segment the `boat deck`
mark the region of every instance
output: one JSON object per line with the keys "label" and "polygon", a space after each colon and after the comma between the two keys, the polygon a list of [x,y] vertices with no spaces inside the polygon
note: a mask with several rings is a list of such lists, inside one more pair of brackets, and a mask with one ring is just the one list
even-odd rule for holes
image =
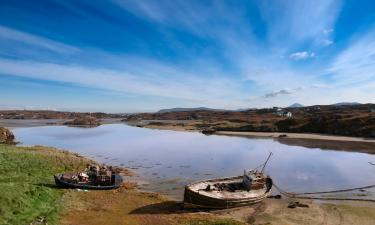
{"label": "boat deck", "polygon": [[233,192],[231,191],[223,191],[215,190],[207,191],[205,190],[209,184],[212,188],[216,183],[226,184],[225,183],[229,184],[230,183],[241,183],[242,181],[242,177],[238,177],[237,179],[209,181],[204,181],[196,183],[193,184],[189,186],[190,190],[191,190],[205,196],[213,198],[224,199],[241,199],[254,198],[258,198],[263,195],[266,194],[266,189],[265,187],[260,189],[252,190],[249,191],[245,190],[237,190]]}

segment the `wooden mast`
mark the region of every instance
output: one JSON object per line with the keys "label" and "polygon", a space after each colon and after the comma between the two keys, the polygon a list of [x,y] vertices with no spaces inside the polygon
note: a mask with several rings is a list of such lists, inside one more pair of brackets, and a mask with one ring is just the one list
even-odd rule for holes
{"label": "wooden mast", "polygon": [[268,162],[273,153],[271,151],[267,159],[262,168],[261,172],[262,174],[264,170],[266,165],[267,165]]}

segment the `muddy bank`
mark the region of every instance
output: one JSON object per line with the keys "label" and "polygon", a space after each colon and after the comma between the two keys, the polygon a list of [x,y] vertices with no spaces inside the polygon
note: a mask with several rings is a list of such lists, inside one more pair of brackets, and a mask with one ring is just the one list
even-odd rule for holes
{"label": "muddy bank", "polygon": [[358,152],[371,154],[375,154],[375,143],[371,142],[349,141],[338,141],[310,139],[294,138],[277,138],[279,139],[274,139],[283,144],[284,144],[292,146],[300,146],[308,148],[317,148],[325,150],[336,150],[354,152]]}
{"label": "muddy bank", "polygon": [[[233,136],[237,137],[258,138],[271,138],[283,144],[294,146],[300,146],[310,148],[319,148],[325,150],[340,150],[354,152],[360,152],[372,154],[375,154],[375,139],[362,138],[358,137],[351,137],[330,135],[318,134],[293,133],[271,132],[245,132],[223,131],[218,131],[214,133],[214,135]],[[168,130],[178,131],[193,132],[201,132],[199,130],[190,125],[185,125],[183,126],[175,124],[158,124],[153,123],[144,125],[141,127],[153,129]]]}
{"label": "muddy bank", "polygon": [[[232,136],[254,138],[272,138],[280,143],[292,146],[300,146],[310,148],[319,148],[325,150],[338,150],[354,152],[360,152],[364,153],[375,154],[375,139],[369,139],[350,137],[338,136],[311,134],[285,133],[276,133],[254,132],[235,132],[219,131],[214,134],[221,135]],[[279,135],[287,135],[283,137]]]}
{"label": "muddy bank", "polygon": [[357,137],[338,136],[332,135],[317,134],[295,133],[270,132],[246,132],[224,131],[218,131],[214,134],[225,135],[238,136],[259,137],[263,137],[278,138],[282,135],[287,135],[283,138],[301,139],[320,140],[334,141],[355,142],[371,143],[375,143],[375,139],[369,139]]}
{"label": "muddy bank", "polygon": [[308,207],[287,208],[294,199],[267,199],[263,202],[251,206],[225,210],[203,210],[181,209],[181,202],[172,201],[162,195],[155,193],[146,193],[137,191],[135,186],[130,184],[125,186],[118,190],[102,192],[95,191],[83,192],[74,192],[73,197],[77,201],[63,214],[61,224],[91,224],[89,225],[102,224],[156,225],[199,224],[225,224],[229,225],[250,224],[254,225],[269,224],[277,225],[282,224],[300,225],[301,224],[356,224],[369,225],[374,223],[375,219],[375,204],[371,203],[342,202],[330,203],[325,203],[308,200],[298,201]]}
{"label": "muddy bank", "polygon": [[[68,121],[65,119],[0,119],[0,127],[16,128],[27,127],[52,126],[61,125]],[[108,119],[105,118],[100,120],[101,124],[112,124],[121,123],[121,119],[112,118],[108,118]]]}

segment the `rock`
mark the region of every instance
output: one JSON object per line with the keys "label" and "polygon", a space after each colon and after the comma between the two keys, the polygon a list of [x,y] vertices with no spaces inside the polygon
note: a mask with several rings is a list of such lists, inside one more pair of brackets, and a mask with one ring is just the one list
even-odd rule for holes
{"label": "rock", "polygon": [[297,201],[293,202],[291,202],[288,204],[288,208],[294,208],[298,207],[306,208],[310,207],[306,204],[301,203]]}
{"label": "rock", "polygon": [[10,144],[14,143],[15,136],[14,135],[10,130],[6,128],[0,127],[0,143]]}
{"label": "rock", "polygon": [[71,121],[68,121],[64,123],[64,125],[75,126],[80,126],[95,127],[101,125],[101,124],[95,117],[87,116],[88,117],[77,118]]}
{"label": "rock", "polygon": [[281,199],[282,197],[282,196],[278,194],[276,195],[271,195],[266,198],[268,198]]}

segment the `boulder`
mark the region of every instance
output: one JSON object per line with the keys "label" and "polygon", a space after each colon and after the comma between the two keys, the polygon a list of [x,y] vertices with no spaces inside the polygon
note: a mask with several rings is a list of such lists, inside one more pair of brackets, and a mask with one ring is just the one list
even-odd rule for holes
{"label": "boulder", "polygon": [[101,124],[95,117],[87,116],[88,117],[84,117],[73,119],[75,120],[65,122],[64,125],[73,126],[78,126],[95,127],[101,125]]}
{"label": "boulder", "polygon": [[14,143],[15,136],[14,135],[9,129],[2,127],[0,127],[0,143],[10,144]]}

